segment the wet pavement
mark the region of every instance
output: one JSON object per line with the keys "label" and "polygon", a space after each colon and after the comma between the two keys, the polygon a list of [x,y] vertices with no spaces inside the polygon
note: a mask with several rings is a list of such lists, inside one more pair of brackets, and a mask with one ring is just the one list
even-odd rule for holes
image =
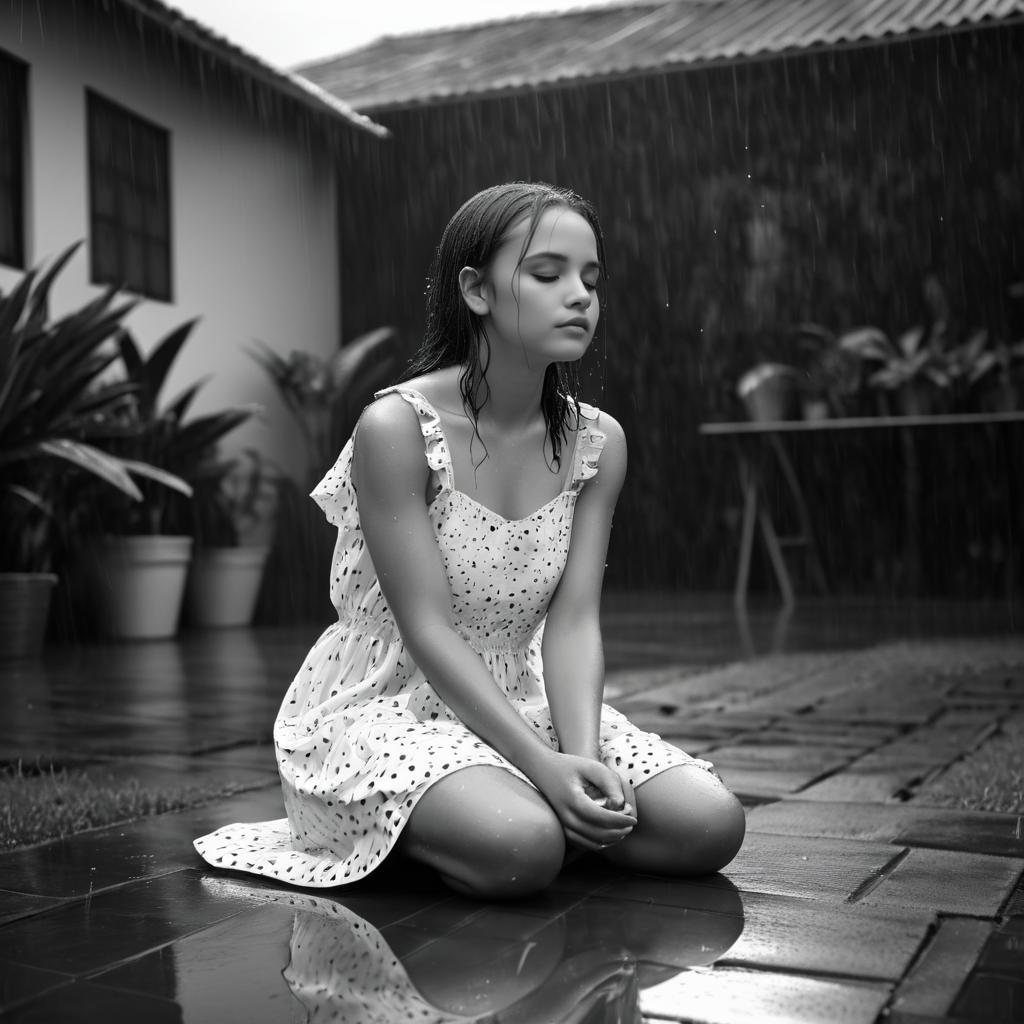
{"label": "wet pavement", "polygon": [[0,855],[0,1018],[14,1022],[137,1020],[160,1022],[424,1021],[565,1022],[890,1022],[1024,1021],[1024,838],[1020,816],[928,806],[928,784],[975,749],[1005,721],[1024,717],[1024,636],[1011,608],[842,601],[804,602],[788,621],[767,610],[738,625],[722,598],[611,595],[606,620],[610,701],[638,722],[714,763],[748,808],[748,837],[737,859],[721,874],[683,881],[621,873],[584,857],[565,869],[548,892],[512,903],[478,903],[449,893],[426,873],[394,865],[347,889],[296,890],[202,865],[190,840],[224,823],[283,816],[270,739],[271,723],[287,683],[317,631],[315,627],[186,633],[179,641],[52,650],[40,665],[0,667],[0,760],[33,763],[105,763],[152,785],[168,780],[229,783],[244,792],[182,812],[155,816]]}

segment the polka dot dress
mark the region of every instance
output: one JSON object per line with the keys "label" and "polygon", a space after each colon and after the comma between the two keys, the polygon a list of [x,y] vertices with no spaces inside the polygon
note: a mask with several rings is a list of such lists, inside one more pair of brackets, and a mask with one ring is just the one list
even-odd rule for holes
{"label": "polka dot dress", "polygon": [[[418,800],[438,780],[467,766],[497,766],[528,782],[524,774],[468,729],[442,701],[406,651],[378,583],[360,527],[356,495],[351,480],[352,440],[312,494],[338,532],[331,568],[331,598],[339,616],[313,646],[287,692],[273,730],[287,818],[269,822],[228,825],[195,841],[196,850],[211,865],[250,872],[307,887],[341,886],[370,874],[392,849]],[[462,636],[480,655],[516,710],[552,748],[558,746],[545,696],[541,650],[544,616],[567,559],[575,503],[583,487],[597,472],[604,442],[597,409],[583,403],[565,490],[527,518],[508,520],[454,488],[451,457],[438,415],[423,395],[403,385],[377,394],[397,393],[415,409],[423,436],[426,460],[441,485],[428,509],[451,588],[454,623]],[[605,706],[599,733],[602,758],[623,767],[634,787],[675,764],[709,765],[632,726],[623,715]]]}

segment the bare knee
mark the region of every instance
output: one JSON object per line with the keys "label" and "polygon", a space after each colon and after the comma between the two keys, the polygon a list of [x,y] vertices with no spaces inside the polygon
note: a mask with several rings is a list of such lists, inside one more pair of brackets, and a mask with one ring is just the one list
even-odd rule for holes
{"label": "bare knee", "polygon": [[745,834],[745,813],[738,799],[723,788],[722,794],[706,810],[703,829],[696,833],[691,847],[684,856],[681,867],[686,873],[701,874],[719,871],[733,860],[741,847]]}
{"label": "bare knee", "polygon": [[701,768],[687,765],[669,770],[641,785],[637,790],[639,824],[633,835],[606,852],[609,859],[631,869],[675,875],[695,875],[712,873],[722,869],[734,858],[742,843],[745,832],[745,816],[741,803],[718,780]]}
{"label": "bare knee", "polygon": [[556,815],[545,805],[539,805],[507,822],[507,827],[495,830],[478,841],[458,872],[446,875],[446,881],[460,892],[480,898],[501,899],[520,897],[543,890],[554,880],[562,867],[565,851],[564,833]]}

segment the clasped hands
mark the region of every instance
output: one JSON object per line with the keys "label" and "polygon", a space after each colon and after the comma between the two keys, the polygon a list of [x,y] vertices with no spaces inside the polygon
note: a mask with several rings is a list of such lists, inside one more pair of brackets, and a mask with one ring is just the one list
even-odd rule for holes
{"label": "clasped hands", "polygon": [[630,834],[637,824],[635,795],[623,773],[594,759],[550,750],[529,775],[544,796],[560,820],[567,839],[575,845],[588,850],[600,850],[619,842]]}

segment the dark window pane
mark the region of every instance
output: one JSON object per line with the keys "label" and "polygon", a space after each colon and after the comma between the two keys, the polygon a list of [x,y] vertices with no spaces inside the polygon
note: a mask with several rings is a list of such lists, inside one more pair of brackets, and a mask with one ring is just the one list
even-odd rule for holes
{"label": "dark window pane", "polygon": [[111,223],[94,220],[92,226],[92,275],[94,280],[119,285],[124,282],[120,270],[120,261],[118,247],[118,232],[116,226]]}
{"label": "dark window pane", "polygon": [[145,294],[149,294],[145,270],[144,254],[145,248],[144,241],[140,235],[133,233],[126,233],[124,237],[124,254],[125,258],[124,279],[127,286],[132,290]]}
{"label": "dark window pane", "polygon": [[0,52],[0,168],[0,262],[17,267],[24,267],[24,187],[23,174],[25,147],[26,119],[25,114],[28,71],[24,64]]}
{"label": "dark window pane", "polygon": [[88,98],[90,152],[89,156],[92,239],[92,281],[120,285],[152,298],[170,299],[170,274],[171,260],[169,228],[168,132],[91,93]]}

